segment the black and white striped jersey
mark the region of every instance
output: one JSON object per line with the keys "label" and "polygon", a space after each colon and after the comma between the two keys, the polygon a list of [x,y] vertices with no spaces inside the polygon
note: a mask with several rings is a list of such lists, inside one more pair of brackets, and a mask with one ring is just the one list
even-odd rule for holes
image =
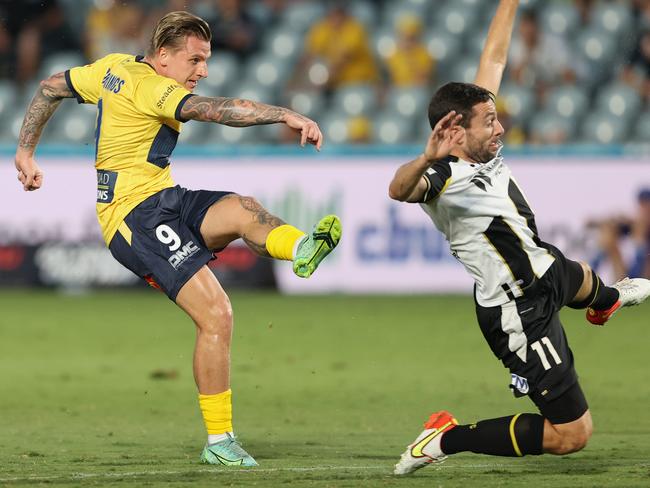
{"label": "black and white striped jersey", "polygon": [[424,175],[428,188],[421,205],[439,230],[444,234],[450,245],[451,252],[465,267],[476,283],[476,299],[481,306],[488,307],[500,305],[524,294],[524,290],[531,285],[547,271],[555,259],[539,239],[533,213],[500,154],[485,164],[471,163],[451,156],[433,164]]}

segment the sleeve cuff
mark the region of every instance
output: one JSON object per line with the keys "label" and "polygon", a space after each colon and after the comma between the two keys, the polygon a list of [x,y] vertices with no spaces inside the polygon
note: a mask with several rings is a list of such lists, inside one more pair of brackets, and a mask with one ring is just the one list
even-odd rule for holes
{"label": "sleeve cuff", "polygon": [[194,94],[190,93],[186,95],[179,101],[179,102],[176,108],[175,113],[175,119],[183,123],[188,121],[190,119],[186,119],[182,117],[181,116],[181,111],[184,105],[188,99],[196,95]]}
{"label": "sleeve cuff", "polygon": [[71,80],[70,74],[70,70],[66,70],[64,74],[67,85],[79,104],[86,103],[82,96],[75,89]]}

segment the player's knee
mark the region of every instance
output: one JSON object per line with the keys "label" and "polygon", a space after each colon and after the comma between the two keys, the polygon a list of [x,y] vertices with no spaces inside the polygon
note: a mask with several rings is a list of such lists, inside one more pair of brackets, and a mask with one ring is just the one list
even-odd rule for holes
{"label": "player's knee", "polygon": [[590,418],[582,422],[570,431],[564,432],[560,435],[559,441],[553,452],[561,455],[573,453],[581,450],[585,448],[593,432],[593,426]]}
{"label": "player's knee", "polygon": [[205,307],[202,318],[197,322],[197,326],[204,332],[209,334],[220,335],[228,334],[232,331],[233,319],[232,306],[227,297],[217,300],[211,301],[209,305]]}

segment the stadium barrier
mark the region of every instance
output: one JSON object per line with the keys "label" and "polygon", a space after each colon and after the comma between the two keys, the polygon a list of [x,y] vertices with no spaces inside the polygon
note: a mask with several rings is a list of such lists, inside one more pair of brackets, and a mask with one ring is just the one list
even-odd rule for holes
{"label": "stadium barrier", "polygon": [[[466,273],[449,253],[447,243],[418,206],[391,201],[387,195],[387,188],[396,168],[411,157],[407,152],[402,155],[292,157],[231,155],[216,159],[205,156],[177,157],[173,164],[173,175],[178,184],[195,189],[229,190],[258,198],[269,210],[285,220],[306,229],[323,214],[336,213],[343,219],[344,231],[340,247],[311,280],[295,278],[288,263],[273,263],[275,276],[270,271],[271,261],[257,258],[242,247],[234,245],[213,264],[225,286],[274,286],[276,280],[280,290],[290,293],[415,293],[469,292],[472,284]],[[37,192],[23,192],[9,167],[0,168],[0,274],[0,284],[8,285],[37,283],[60,286],[131,286],[139,281],[117,264],[103,246],[94,210],[96,180],[91,158],[79,155],[72,157],[42,157],[40,163],[45,172],[45,186]],[[536,215],[541,238],[562,248],[570,258],[588,260],[596,251],[596,238],[588,223],[608,216],[633,213],[638,189],[650,186],[650,157],[521,156],[509,157],[506,152],[506,159]]]}

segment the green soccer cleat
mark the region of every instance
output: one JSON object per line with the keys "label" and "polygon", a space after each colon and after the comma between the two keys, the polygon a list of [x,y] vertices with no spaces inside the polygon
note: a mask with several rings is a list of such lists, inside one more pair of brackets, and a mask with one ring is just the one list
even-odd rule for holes
{"label": "green soccer cleat", "polygon": [[293,261],[293,270],[296,275],[303,278],[307,278],[311,276],[317,268],[322,260],[336,247],[340,240],[342,232],[341,223],[338,217],[334,215],[327,215],[320,220],[314,227],[311,234],[304,237],[298,246],[295,257]]}
{"label": "green soccer cleat", "polygon": [[228,434],[228,438],[220,442],[205,446],[201,454],[200,459],[202,463],[206,464],[228,466],[236,466],[249,467],[258,466],[258,464],[241,446],[236,440],[235,437]]}

